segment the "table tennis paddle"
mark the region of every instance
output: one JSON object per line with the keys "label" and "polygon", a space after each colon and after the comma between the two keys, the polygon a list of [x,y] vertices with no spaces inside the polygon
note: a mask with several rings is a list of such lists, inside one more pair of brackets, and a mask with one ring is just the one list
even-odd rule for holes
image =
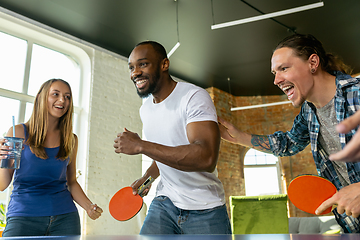
{"label": "table tennis paddle", "polygon": [[[304,175],[294,178],[290,183],[288,189],[288,196],[291,202],[298,208],[308,213],[315,214],[315,210],[326,200],[333,196],[337,190],[335,186],[328,180],[322,177],[311,175]],[[332,207],[330,207],[321,214],[326,214],[332,211]]]}
{"label": "table tennis paddle", "polygon": [[109,203],[109,210],[111,215],[117,220],[121,221],[125,221],[130,219],[136,215],[141,209],[143,205],[143,198],[142,193],[155,179],[150,176],[138,189],[137,194],[133,196],[133,191],[131,187],[124,187],[114,194]]}

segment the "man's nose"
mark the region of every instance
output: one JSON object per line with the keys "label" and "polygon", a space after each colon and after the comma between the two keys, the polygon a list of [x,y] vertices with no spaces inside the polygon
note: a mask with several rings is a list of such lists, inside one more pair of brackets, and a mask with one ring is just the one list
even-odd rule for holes
{"label": "man's nose", "polygon": [[135,67],[131,73],[131,79],[134,80],[134,79],[142,74],[142,72],[139,68]]}
{"label": "man's nose", "polygon": [[279,85],[283,80],[279,74],[275,73],[274,81],[274,85]]}

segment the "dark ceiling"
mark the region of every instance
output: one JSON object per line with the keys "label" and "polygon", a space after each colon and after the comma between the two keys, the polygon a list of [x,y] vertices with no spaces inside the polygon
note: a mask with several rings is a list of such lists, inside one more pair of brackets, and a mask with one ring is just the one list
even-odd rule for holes
{"label": "dark ceiling", "polygon": [[177,27],[178,22],[179,38],[181,45],[170,58],[170,71],[172,75],[205,88],[212,86],[237,96],[264,95],[277,95],[283,93],[273,83],[273,77],[270,71],[270,61],[273,49],[280,40],[296,31],[298,33],[311,33],[321,40],[326,50],[342,57],[346,63],[353,67],[355,72],[360,72],[360,0],[324,0],[323,7],[278,17],[215,30],[211,30],[211,25],[227,22],[320,2],[316,0],[244,0],[83,0],[0,0],[0,6],[99,46],[127,57],[136,43],[145,40],[154,40],[160,42],[169,52],[178,40]]}

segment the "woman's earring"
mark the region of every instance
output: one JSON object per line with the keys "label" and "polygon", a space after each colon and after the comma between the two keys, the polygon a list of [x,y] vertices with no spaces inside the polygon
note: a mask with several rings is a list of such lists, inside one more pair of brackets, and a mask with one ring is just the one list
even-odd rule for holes
{"label": "woman's earring", "polygon": [[314,68],[312,68],[311,71],[311,73],[315,73],[316,69]]}

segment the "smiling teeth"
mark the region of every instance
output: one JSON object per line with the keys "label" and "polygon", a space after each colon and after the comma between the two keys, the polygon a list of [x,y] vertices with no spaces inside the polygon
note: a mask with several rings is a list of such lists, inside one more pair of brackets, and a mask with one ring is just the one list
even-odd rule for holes
{"label": "smiling teeth", "polygon": [[146,78],[145,80],[136,80],[136,83],[139,84],[146,82]]}
{"label": "smiling teeth", "polygon": [[291,88],[293,86],[286,86],[288,87],[283,87],[282,90],[285,91]]}

